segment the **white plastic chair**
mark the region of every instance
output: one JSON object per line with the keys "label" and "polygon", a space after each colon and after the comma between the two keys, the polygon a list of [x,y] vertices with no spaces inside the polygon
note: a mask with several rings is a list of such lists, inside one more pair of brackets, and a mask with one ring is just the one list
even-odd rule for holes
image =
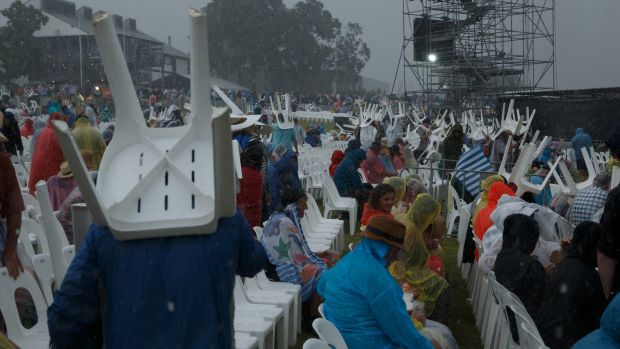
{"label": "white plastic chair", "polygon": [[235,288],[235,295],[236,299],[243,300],[254,305],[268,305],[275,306],[283,310],[284,326],[284,331],[283,335],[288,335],[288,341],[293,342],[296,340],[296,325],[294,322],[295,317],[294,304],[294,296],[290,294],[281,292],[267,291],[261,290],[253,278],[246,278],[246,282],[242,284],[240,277],[236,277],[236,284],[239,284],[239,288]]}
{"label": "white plastic chair", "polygon": [[[22,272],[16,281],[10,277],[7,268],[0,268],[0,311],[4,318],[7,330],[7,337],[19,347],[33,349],[49,347],[49,336],[46,311],[48,306],[34,277],[27,271]],[[30,293],[36,309],[37,317],[37,323],[32,327],[28,329],[23,326],[20,319],[15,298],[15,291],[20,288],[26,289]]]}
{"label": "white plastic chair", "polygon": [[41,254],[35,255],[31,258],[34,269],[41,286],[46,302],[50,305],[53,303],[53,291],[54,277],[52,263],[49,253],[45,253]]}
{"label": "white plastic chair", "polygon": [[[301,333],[302,304],[301,293],[301,286],[299,285],[283,282],[275,282],[268,279],[265,273],[262,271],[255,276],[256,284],[261,290],[275,292],[280,292],[292,295],[294,296],[294,301],[293,306],[294,312],[293,323],[296,325],[297,333]],[[293,338],[292,343],[296,343],[296,334]]]}
{"label": "white plastic chair", "polygon": [[315,338],[311,338],[304,342],[302,349],[332,349],[329,344],[321,340]]}
{"label": "white plastic chair", "polygon": [[46,236],[39,222],[35,221],[34,219],[23,217],[22,220],[22,224],[20,230],[20,238],[23,243],[30,242],[33,250],[34,254],[45,253],[49,253],[49,247]]}
{"label": "white plastic chair", "polygon": [[249,334],[245,332],[235,332],[234,336],[235,342],[235,349],[257,349],[258,347],[258,340],[256,337]]}
{"label": "white plastic chair", "polygon": [[356,199],[346,197],[344,198],[340,196],[335,185],[335,184],[331,178],[326,176],[324,179],[324,218],[329,218],[331,213],[335,211],[345,211],[349,213],[349,232],[351,236],[355,234],[355,228],[357,221],[357,211],[358,209]]}
{"label": "white plastic chair", "polygon": [[259,349],[274,349],[275,345],[273,329],[273,324],[263,319],[255,318],[241,318],[235,317],[233,324],[235,333],[248,333],[257,338]]}
{"label": "white plastic chair", "polygon": [[30,213],[35,217],[41,212],[40,206],[36,198],[30,194],[22,191],[22,197],[26,211]]}
{"label": "white plastic chair", "polygon": [[318,311],[322,318],[327,318],[325,317],[324,308],[324,303],[321,303],[318,307]]}
{"label": "white plastic chair", "polygon": [[331,347],[335,349],[347,349],[348,347],[344,339],[336,327],[329,321],[323,318],[318,318],[313,321],[312,326],[315,331],[321,339],[325,342]]}

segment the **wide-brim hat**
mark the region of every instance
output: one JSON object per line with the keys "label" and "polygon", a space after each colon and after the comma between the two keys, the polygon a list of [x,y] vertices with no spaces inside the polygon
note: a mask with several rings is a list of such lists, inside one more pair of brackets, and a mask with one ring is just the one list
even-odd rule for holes
{"label": "wide-brim hat", "polygon": [[232,132],[236,132],[244,129],[256,124],[261,117],[261,115],[231,115],[231,128]]}
{"label": "wide-brim hat", "polygon": [[361,235],[366,238],[382,241],[394,247],[396,247],[402,250],[406,250],[405,247],[406,226],[393,218],[386,216],[374,216],[370,221]]}
{"label": "wide-brim hat", "polygon": [[68,178],[73,177],[73,173],[72,170],[67,161],[64,161],[60,166],[60,170],[57,175],[60,178]]}

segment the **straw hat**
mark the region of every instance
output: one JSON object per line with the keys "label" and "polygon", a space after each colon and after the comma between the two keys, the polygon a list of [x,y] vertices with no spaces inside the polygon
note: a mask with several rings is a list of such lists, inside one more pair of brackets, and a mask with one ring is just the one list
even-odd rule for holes
{"label": "straw hat", "polygon": [[364,237],[374,240],[382,241],[390,245],[398,248],[405,251],[404,243],[406,232],[406,226],[391,217],[385,216],[374,216],[361,234]]}
{"label": "straw hat", "polygon": [[60,178],[69,178],[73,176],[73,173],[67,161],[64,161],[60,166],[60,170],[57,175]]}

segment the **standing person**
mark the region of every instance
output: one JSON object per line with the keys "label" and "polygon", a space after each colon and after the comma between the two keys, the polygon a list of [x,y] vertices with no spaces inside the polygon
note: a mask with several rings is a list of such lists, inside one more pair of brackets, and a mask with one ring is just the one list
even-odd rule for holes
{"label": "standing person", "polygon": [[592,145],[592,139],[589,134],[585,133],[582,128],[577,128],[575,132],[575,136],[571,140],[571,145],[573,149],[577,163],[577,168],[579,172],[587,171],[586,165],[583,156],[581,149],[585,147],[589,155],[591,156],[590,152],[590,148]]}
{"label": "standing person", "polygon": [[252,236],[250,226],[238,209],[234,217],[220,218],[215,233],[209,234],[123,241],[115,239],[108,228],[92,225],[83,244],[70,266],[59,290],[55,292],[54,302],[48,310],[48,322],[51,344],[57,348],[90,348],[101,347],[104,337],[107,348],[230,348],[233,342],[232,307],[235,274],[250,277],[269,265],[265,250]]}
{"label": "standing person", "polygon": [[263,145],[258,141],[249,144],[249,145],[241,155],[242,173],[243,177],[240,181],[240,190],[237,194],[237,206],[241,210],[252,227],[262,225],[262,215],[263,179],[260,172],[263,161]]}
{"label": "standing person", "polygon": [[[296,139],[296,132],[294,127],[286,129],[280,128],[279,124],[274,123],[273,127],[272,142],[273,145],[283,144],[287,150],[292,151],[298,152],[299,148],[299,145]],[[283,114],[278,114],[278,118],[283,118]]]}
{"label": "standing person", "polygon": [[0,124],[0,130],[3,134],[8,140],[5,144],[5,150],[10,153],[14,155],[23,155],[23,146],[19,126],[12,111],[7,109],[2,111],[4,116],[0,115]]}
{"label": "standing person", "polygon": [[64,159],[64,157],[54,130],[52,124],[53,120],[60,120],[64,121],[64,116],[57,112],[50,115],[47,126],[41,133],[38,138],[34,155],[33,155],[29,178],[29,187],[30,193],[34,195],[37,183],[41,180],[47,181],[47,179],[57,173]]}
{"label": "standing person", "polygon": [[414,150],[413,155],[417,161],[420,157],[428,147],[430,143],[430,138],[432,134],[431,129],[431,121],[429,118],[425,118],[422,122],[422,125],[416,129],[416,132],[420,138],[420,142],[417,148]]}
{"label": "standing person", "polygon": [[536,317],[536,325],[546,345],[552,348],[571,348],[573,344],[590,332],[598,328],[599,324],[599,319],[603,312],[607,303],[603,292],[599,275],[596,269],[597,265],[596,251],[601,229],[597,223],[589,222],[582,222],[575,230],[571,242],[567,249],[565,258],[551,273],[542,305]]}
{"label": "standing person", "polygon": [[443,168],[447,170],[452,170],[456,167],[456,162],[462,154],[462,150],[464,142],[464,138],[463,127],[461,124],[454,124],[451,128],[447,136],[442,145],[441,153],[444,160]]}
{"label": "standing person", "polygon": [[86,115],[91,126],[97,126],[97,120],[96,111],[94,106],[92,102],[91,102],[86,105],[84,113]]}
{"label": "standing person", "polygon": [[294,120],[295,139],[297,143],[297,145],[303,145],[305,142],[306,134],[303,128],[299,123],[299,121],[296,117]]}
{"label": "standing person", "polygon": [[362,234],[362,239],[358,245],[331,269],[324,272],[318,284],[318,292],[324,299],[325,318],[334,324],[342,335],[348,347],[359,349],[392,348],[420,349],[424,348],[429,349],[434,347],[433,343],[420,335],[406,311],[402,289],[385,268],[395,260],[398,253],[407,249],[404,245],[406,229],[404,225],[391,218],[383,216],[374,216]]}
{"label": "standing person", "polygon": [[[490,161],[491,161],[493,167],[498,170],[501,163],[503,159],[506,148],[507,143],[510,138],[511,132],[512,131],[506,130],[500,133],[493,142]],[[512,160],[508,158],[507,162],[511,162]]]}
{"label": "standing person", "polygon": [[100,131],[96,128],[90,125],[87,117],[83,113],[76,118],[75,127],[72,132],[77,145],[81,149],[89,151],[92,155],[93,161],[93,170],[98,170],[100,164],[106,147],[106,144]]}
{"label": "standing person", "polygon": [[4,145],[9,141],[0,131],[0,258],[0,266],[7,268],[10,276],[16,279],[23,270],[18,256],[17,249],[18,231],[21,226],[21,212],[25,209],[19,185],[15,171],[10,159],[11,154],[5,151]]}

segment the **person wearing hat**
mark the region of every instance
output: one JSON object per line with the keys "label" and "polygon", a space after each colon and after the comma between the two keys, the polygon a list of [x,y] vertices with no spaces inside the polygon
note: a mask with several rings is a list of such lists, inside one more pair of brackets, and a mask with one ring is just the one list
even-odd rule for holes
{"label": "person wearing hat", "polygon": [[[64,201],[77,186],[77,183],[74,179],[72,170],[67,161],[65,161],[60,165],[60,169],[57,175],[50,177],[47,182],[48,190],[53,210],[58,211],[60,210]],[[93,168],[93,156],[88,150],[80,150],[81,156],[85,164],[87,169],[92,170]]]}
{"label": "person wearing hat", "polygon": [[23,270],[17,252],[17,234],[18,230],[21,226],[21,212],[25,209],[19,185],[16,174],[10,159],[11,154],[4,149],[4,144],[8,142],[8,138],[0,132],[0,267],[7,267],[10,276],[16,279]]}
{"label": "person wearing hat", "polygon": [[399,252],[405,251],[406,226],[394,219],[384,216],[374,216],[362,234],[362,239],[356,247],[332,268],[324,272],[318,284],[318,292],[324,299],[324,310],[325,318],[333,323],[342,335],[348,347],[358,349],[391,348],[433,348],[434,344],[422,336],[417,330],[407,312],[401,287],[385,268],[395,261]]}

